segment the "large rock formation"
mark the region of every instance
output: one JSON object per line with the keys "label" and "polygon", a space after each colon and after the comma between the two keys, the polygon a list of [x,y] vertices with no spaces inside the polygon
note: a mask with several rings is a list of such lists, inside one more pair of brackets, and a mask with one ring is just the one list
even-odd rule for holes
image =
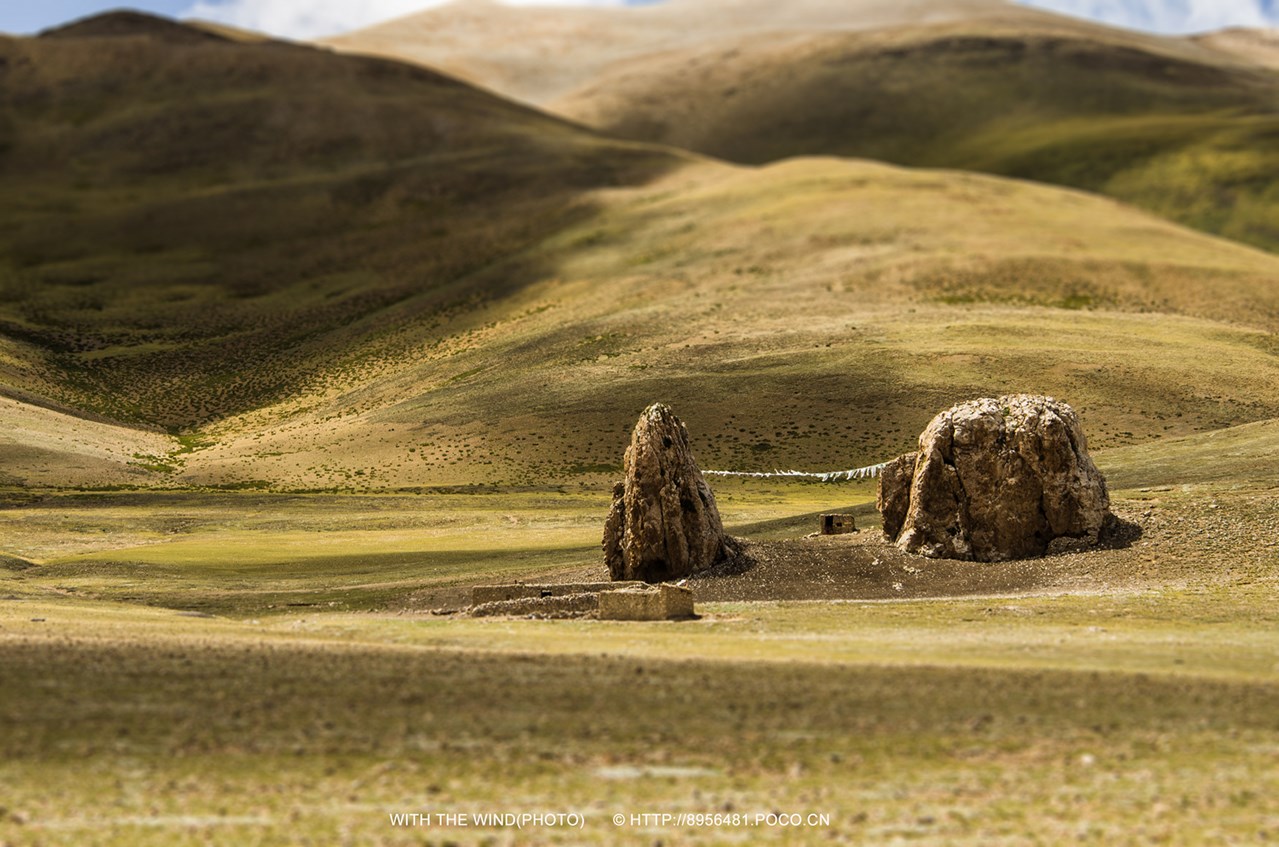
{"label": "large rock formation", "polygon": [[727,555],[728,544],[713,494],[693,459],[685,427],[665,404],[654,404],[641,415],[625,455],[625,479],[616,486],[603,540],[605,560],[613,580],[640,580],[652,583],[681,578],[716,564]]}
{"label": "large rock formation", "polygon": [[920,437],[919,451],[891,462],[881,477],[879,497],[885,532],[903,550],[931,557],[986,561],[998,561],[1043,555],[1056,538],[1069,538],[1095,544],[1104,530],[1113,523],[1105,481],[1088,454],[1086,440],[1075,412],[1067,404],[1042,396],[1016,395],[983,399],[957,405],[935,417]]}

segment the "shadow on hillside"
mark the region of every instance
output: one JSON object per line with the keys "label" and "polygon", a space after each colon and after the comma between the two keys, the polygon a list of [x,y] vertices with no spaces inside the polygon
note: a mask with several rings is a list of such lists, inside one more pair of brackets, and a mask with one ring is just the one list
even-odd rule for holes
{"label": "shadow on hillside", "polygon": [[[240,43],[149,16],[126,14],[91,19],[46,37],[0,43],[0,65],[20,68],[5,79],[13,100],[29,104],[17,115],[0,202],[16,210],[0,245],[20,273],[0,282],[0,335],[21,336],[31,372],[51,372],[70,405],[109,419],[173,430],[193,427],[277,402],[330,377],[397,361],[465,328],[495,303],[555,273],[537,249],[544,241],[598,213],[596,190],[644,185],[685,161],[671,152],[619,143],[427,70],[402,63],[276,43]],[[122,31],[164,36],[133,40],[125,62],[114,37]],[[57,137],[58,156],[49,156],[42,140]],[[61,164],[79,161],[74,180]],[[41,394],[40,382],[15,387]]]}

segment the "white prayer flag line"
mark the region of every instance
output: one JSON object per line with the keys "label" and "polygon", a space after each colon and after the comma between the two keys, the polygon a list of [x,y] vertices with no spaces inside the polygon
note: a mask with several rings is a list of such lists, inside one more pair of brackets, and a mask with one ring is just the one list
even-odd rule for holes
{"label": "white prayer flag line", "polygon": [[802,478],[815,479],[825,482],[847,481],[860,480],[879,476],[888,462],[877,464],[855,469],[841,471],[812,473],[790,470],[786,471],[760,472],[744,472],[711,470],[703,471],[704,475],[731,477],[762,478]]}

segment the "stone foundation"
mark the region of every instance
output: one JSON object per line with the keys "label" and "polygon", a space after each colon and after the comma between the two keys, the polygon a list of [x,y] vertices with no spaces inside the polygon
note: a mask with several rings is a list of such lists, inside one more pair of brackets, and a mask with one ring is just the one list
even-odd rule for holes
{"label": "stone foundation", "polygon": [[597,610],[599,594],[585,592],[543,597],[524,597],[486,602],[475,605],[470,609],[470,615],[474,617],[507,616],[558,619],[579,618],[588,616]]}
{"label": "stone foundation", "polygon": [[598,615],[601,620],[650,621],[685,619],[695,617],[692,589],[668,584],[656,586],[608,591],[599,594]]}
{"label": "stone foundation", "polygon": [[597,617],[601,619],[644,621],[687,619],[695,617],[692,590],[685,587],[668,584],[654,585],[642,582],[600,582],[596,583],[525,584],[477,586],[472,589],[472,603],[468,613],[474,617],[508,616],[553,619]]}
{"label": "stone foundation", "polygon": [[550,598],[578,594],[593,594],[618,588],[641,587],[646,583],[635,581],[631,582],[601,582],[579,583],[537,584],[516,583],[504,585],[476,586],[471,589],[471,604],[474,606],[507,601],[540,598]]}

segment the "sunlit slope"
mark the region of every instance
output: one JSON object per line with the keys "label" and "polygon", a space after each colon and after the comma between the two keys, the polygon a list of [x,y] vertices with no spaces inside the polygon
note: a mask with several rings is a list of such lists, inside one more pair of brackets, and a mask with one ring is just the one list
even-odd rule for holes
{"label": "sunlit slope", "polygon": [[760,171],[709,164],[688,167],[647,188],[601,194],[597,216],[488,271],[495,279],[542,268],[539,281],[453,322],[439,335],[408,327],[361,366],[333,376],[325,388],[210,428],[213,445],[187,456],[181,480],[353,489],[489,483],[529,485],[580,480],[595,485],[617,470],[630,428],[644,404],[669,400],[688,423],[703,466],[745,469],[852,467],[878,461],[909,447],[930,416],[959,399],[1009,391],[1051,392],[1079,407],[1095,447],[1114,446],[1279,417],[1278,260],[1268,254],[1196,234],[1101,198],[988,177],[827,160],[800,160]]}
{"label": "sunlit slope", "polygon": [[1053,16],[996,0],[788,0],[665,0],[659,3],[627,5],[509,5],[489,0],[458,0],[322,42],[340,51],[396,58],[438,69],[520,101],[542,105],[606,77],[626,63],[644,63],[661,54],[749,36],[867,30],[895,25],[960,20],[1047,20]]}
{"label": "sunlit slope", "polygon": [[811,0],[785,4],[755,0],[672,0],[651,6],[598,8],[512,7],[486,2],[457,2],[328,41],[339,50],[391,56],[446,70],[484,87],[621,136],[670,144],[743,163],[762,163],[805,154],[868,157],[901,164],[970,169],[1104,192],[1196,228],[1274,250],[1279,248],[1279,144],[1279,78],[1273,66],[1273,40],[1267,32],[1229,32],[1197,39],[1162,37],[1111,28],[995,0],[885,2],[881,0]]}
{"label": "sunlit slope", "polygon": [[1273,489],[1279,482],[1279,420],[1269,420],[1220,430],[1107,451],[1098,458],[1112,488],[1201,484],[1217,485],[1225,487],[1259,487]]}
{"label": "sunlit slope", "polygon": [[664,142],[739,162],[760,163],[801,155],[859,156],[918,166],[959,168],[1032,179],[1105,193],[1193,227],[1273,250],[1279,242],[1279,72],[1219,55],[1194,55],[1153,40],[1132,42],[1101,30],[1080,33],[1048,26],[960,23],[797,38],[759,38],[675,52],[621,69],[550,105],[555,111],[622,136]]}
{"label": "sunlit slope", "polygon": [[0,40],[8,71],[0,237],[0,368],[5,396],[4,484],[36,486],[177,485],[363,490],[482,484],[599,486],[614,474],[635,415],[652,400],[669,400],[689,424],[703,466],[746,469],[851,467],[879,461],[909,446],[930,416],[959,399],[1008,391],[1046,391],[1076,404],[1097,447],[1121,446],[1279,417],[1279,258],[1191,231],[1100,197],[1012,180],[833,159],[801,159],[759,169],[702,161],[638,143],[611,141],[421,69],[270,42],[239,42],[147,18],[110,16],[43,39]]}
{"label": "sunlit slope", "polygon": [[387,310],[412,300],[396,317],[423,326],[522,283],[519,279],[468,283],[472,272],[525,247],[589,211],[576,198],[597,187],[639,182],[676,161],[671,154],[611,142],[423,69],[280,43],[231,41],[208,32],[141,15],[102,16],[34,39],[0,39],[0,369],[3,394],[81,410],[131,424],[168,429],[190,427],[285,398],[341,363],[364,340],[389,330]]}
{"label": "sunlit slope", "polygon": [[1196,37],[1195,41],[1200,44],[1255,64],[1279,70],[1279,28],[1265,29],[1233,28]]}
{"label": "sunlit slope", "polygon": [[105,487],[155,484],[170,467],[157,458],[182,450],[181,441],[159,433],[125,427],[0,397],[0,488],[17,485],[40,487]]}

